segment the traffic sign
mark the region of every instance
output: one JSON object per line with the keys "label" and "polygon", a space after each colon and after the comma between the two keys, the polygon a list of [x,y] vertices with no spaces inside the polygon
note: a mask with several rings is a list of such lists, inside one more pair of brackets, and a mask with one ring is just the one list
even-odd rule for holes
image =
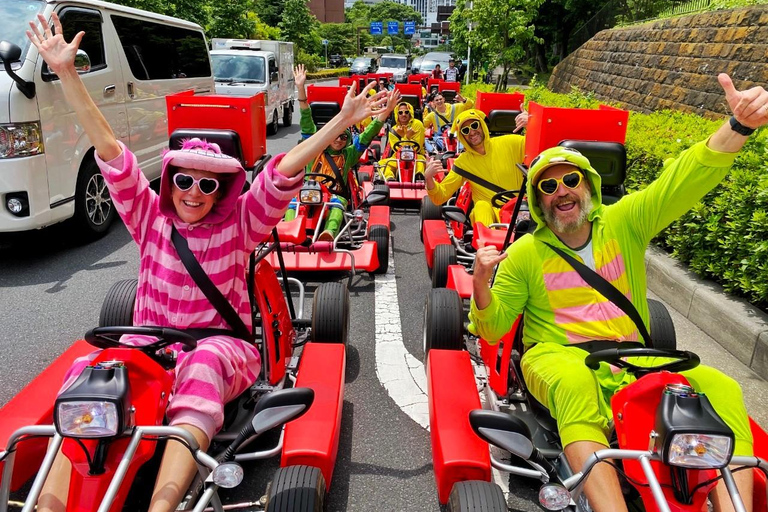
{"label": "traffic sign", "polygon": [[389,21],[387,25],[387,30],[389,34],[395,34],[399,32],[399,23],[396,21]]}
{"label": "traffic sign", "polygon": [[415,34],[415,21],[405,21],[404,24],[404,35],[411,35]]}
{"label": "traffic sign", "polygon": [[322,42],[323,45],[328,45],[329,41],[327,39],[323,39]]}
{"label": "traffic sign", "polygon": [[383,22],[379,21],[372,21],[370,24],[370,31],[371,35],[382,35],[383,33]]}

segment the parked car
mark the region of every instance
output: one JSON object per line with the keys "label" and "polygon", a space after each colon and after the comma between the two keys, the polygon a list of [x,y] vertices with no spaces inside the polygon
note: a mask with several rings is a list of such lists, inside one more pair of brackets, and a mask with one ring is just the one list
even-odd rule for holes
{"label": "parked car", "polygon": [[328,63],[329,67],[342,67],[346,64],[346,60],[342,55],[338,54],[332,54],[329,58],[329,59]]}
{"label": "parked car", "polygon": [[411,70],[411,74],[416,74],[420,73],[421,64],[424,59],[424,56],[420,56],[415,58],[412,62],[410,72]]}
{"label": "parked car", "polygon": [[454,58],[453,54],[445,52],[430,52],[425,54],[422,61],[419,66],[419,73],[431,73],[435,68],[438,63],[443,71],[448,68],[450,59]]}
{"label": "parked car", "polygon": [[65,37],[69,40],[80,31],[85,31],[76,63],[85,86],[121,141],[137,156],[139,166],[150,180],[160,176],[163,149],[168,145],[166,104],[165,96],[186,90],[213,93],[214,84],[207,44],[202,28],[195,23],[105,2],[86,0],[18,0],[0,2],[0,19],[5,19],[0,36],[0,60],[8,60],[10,72],[0,71],[0,215],[0,232],[23,231],[37,229],[75,217],[81,232],[93,236],[105,233],[117,215],[94,157],[93,147],[64,96],[58,76],[52,73],[26,37],[27,22],[39,14],[50,22],[53,11],[60,17]]}
{"label": "parked car", "polygon": [[377,73],[392,73],[395,82],[404,83],[406,80],[408,69],[408,56],[404,54],[385,54],[381,56],[380,66]]}
{"label": "parked car", "polygon": [[350,71],[353,74],[362,74],[373,73],[377,72],[378,66],[375,58],[367,57],[356,57],[353,62]]}

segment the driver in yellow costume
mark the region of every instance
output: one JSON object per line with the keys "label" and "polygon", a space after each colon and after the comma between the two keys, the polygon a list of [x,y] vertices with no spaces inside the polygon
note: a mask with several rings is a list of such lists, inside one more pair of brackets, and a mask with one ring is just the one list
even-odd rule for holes
{"label": "driver in yellow costume", "polygon": [[[389,130],[388,137],[388,142],[391,149],[396,142],[413,142],[419,146],[415,147],[417,159],[415,170],[415,175],[424,175],[425,165],[424,155],[425,131],[424,126],[421,121],[415,119],[413,106],[407,102],[398,103],[395,111],[396,117],[396,124]],[[397,158],[393,156],[379,161],[379,165],[381,166],[380,173],[386,181],[390,181],[397,180],[398,168]]]}

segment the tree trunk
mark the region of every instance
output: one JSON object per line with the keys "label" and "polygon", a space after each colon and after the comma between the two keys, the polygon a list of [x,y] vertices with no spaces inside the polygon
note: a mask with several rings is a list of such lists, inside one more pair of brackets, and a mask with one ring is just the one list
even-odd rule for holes
{"label": "tree trunk", "polygon": [[546,47],[542,44],[535,44],[535,69],[537,73],[549,73],[548,64],[546,54]]}

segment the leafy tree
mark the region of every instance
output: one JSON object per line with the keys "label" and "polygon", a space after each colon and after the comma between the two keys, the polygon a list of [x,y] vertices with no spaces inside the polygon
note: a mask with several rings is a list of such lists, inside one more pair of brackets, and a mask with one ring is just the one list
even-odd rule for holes
{"label": "leafy tree", "polygon": [[357,0],[351,7],[345,10],[345,21],[360,26],[367,25],[370,20],[370,6],[367,5],[360,0]]}
{"label": "leafy tree", "polygon": [[281,20],[278,26],[283,36],[286,40],[294,42],[299,48],[310,54],[317,54],[321,52],[322,42],[318,32],[319,23],[317,19],[310,11],[305,0],[286,0],[285,2]]}
{"label": "leafy tree", "polygon": [[248,38],[254,34],[257,25],[258,17],[249,16],[249,10],[254,7],[250,1],[246,0],[245,1],[219,2],[212,3],[210,7],[210,23],[208,26],[208,32],[211,37]]}
{"label": "leafy tree", "polygon": [[322,39],[328,39],[328,54],[355,55],[356,49],[356,31],[354,26],[350,23],[336,24],[338,23],[326,23],[320,25],[318,33]]}
{"label": "leafy tree", "polygon": [[254,0],[255,11],[263,22],[270,26],[274,27],[278,25],[282,19],[282,15],[284,7],[285,0]]}
{"label": "leafy tree", "polygon": [[280,29],[269,25],[264,22],[253,12],[249,12],[248,17],[254,21],[254,28],[249,38],[251,39],[270,40],[282,40]]}
{"label": "leafy tree", "polygon": [[374,4],[370,9],[370,16],[369,21],[380,21],[385,22],[385,27],[387,21],[396,21],[400,22],[409,21],[415,21],[417,25],[421,25],[424,21],[420,13],[410,6],[387,0]]}

